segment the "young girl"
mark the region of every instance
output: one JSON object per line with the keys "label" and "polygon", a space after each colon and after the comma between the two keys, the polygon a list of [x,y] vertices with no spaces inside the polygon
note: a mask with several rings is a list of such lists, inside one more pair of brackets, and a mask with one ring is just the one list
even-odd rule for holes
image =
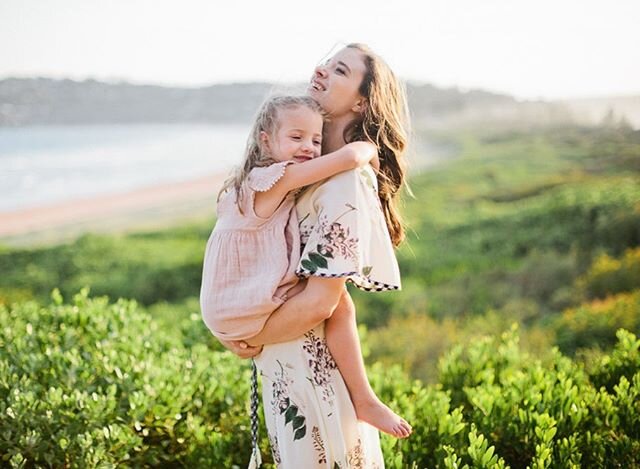
{"label": "young girl", "polygon": [[[300,232],[294,204],[298,189],[347,170],[372,164],[378,166],[376,146],[367,142],[353,142],[319,158],[322,141],[323,113],[313,98],[284,96],[269,99],[260,110],[248,142],[244,163],[236,175],[225,183],[218,200],[218,221],[208,241],[205,254],[200,302],[204,321],[215,336],[223,340],[248,340],[260,333],[273,312],[288,299],[304,289],[304,284],[299,282],[295,270],[300,261]],[[407,437],[411,427],[380,402],[376,401],[362,408],[362,415],[356,410],[359,418],[396,437]],[[344,344],[328,348],[338,363],[354,359],[362,361],[359,347]],[[339,306],[327,319],[327,335],[332,333],[331,323],[341,316]],[[368,386],[368,382],[356,383],[351,381],[350,394],[361,395],[362,391],[352,386]]]}

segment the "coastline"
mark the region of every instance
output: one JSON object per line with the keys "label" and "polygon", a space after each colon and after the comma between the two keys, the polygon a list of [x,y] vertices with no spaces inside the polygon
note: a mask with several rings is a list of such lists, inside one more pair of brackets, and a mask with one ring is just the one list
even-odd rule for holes
{"label": "coastline", "polygon": [[[70,241],[86,233],[122,233],[146,230],[154,230],[174,226],[179,222],[211,220],[213,226],[217,194],[224,181],[228,176],[228,172],[216,172],[197,178],[179,182],[154,185],[125,192],[100,195],[0,213],[0,245],[11,247],[44,245]],[[455,148],[421,142],[409,157],[409,167],[412,175],[427,171],[455,158],[460,150]]]}
{"label": "coastline", "polygon": [[67,201],[7,212],[0,212],[0,243],[8,245],[24,245],[57,242],[74,237],[86,232],[115,232],[166,226],[180,220],[209,217],[213,219],[217,193],[226,177],[226,173],[214,173],[196,179],[150,186],[122,193],[109,194]]}

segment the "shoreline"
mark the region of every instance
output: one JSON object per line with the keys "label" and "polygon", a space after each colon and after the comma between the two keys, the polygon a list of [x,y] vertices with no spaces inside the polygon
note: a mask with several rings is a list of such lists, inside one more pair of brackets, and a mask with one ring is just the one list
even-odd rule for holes
{"label": "shoreline", "polygon": [[[201,177],[179,182],[158,184],[128,191],[76,199],[12,211],[0,212],[0,244],[10,247],[46,245],[69,241],[88,233],[120,233],[167,228],[177,223],[207,219],[214,220],[217,194],[229,172],[219,171]],[[409,158],[409,167],[414,175],[434,168],[456,157],[457,149],[422,145]]]}
{"label": "shoreline", "polygon": [[172,183],[165,183],[124,192],[77,199],[7,212],[0,212],[0,242],[11,245],[30,244],[35,241],[48,239],[56,241],[86,232],[123,231],[157,225],[159,221],[167,223],[181,219],[193,218],[197,216],[213,216],[215,212],[215,200],[218,192],[228,174],[218,172],[194,179]]}

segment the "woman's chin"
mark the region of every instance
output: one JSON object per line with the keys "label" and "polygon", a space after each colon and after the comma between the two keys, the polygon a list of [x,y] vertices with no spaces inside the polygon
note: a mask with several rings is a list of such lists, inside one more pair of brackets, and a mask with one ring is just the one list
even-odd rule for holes
{"label": "woman's chin", "polygon": [[311,85],[307,87],[307,94],[318,102],[320,103],[322,98],[322,91],[316,89]]}

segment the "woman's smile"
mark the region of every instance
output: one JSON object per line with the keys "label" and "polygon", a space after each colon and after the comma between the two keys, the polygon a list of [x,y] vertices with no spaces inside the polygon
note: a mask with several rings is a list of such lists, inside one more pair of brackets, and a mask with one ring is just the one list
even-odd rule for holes
{"label": "woman's smile", "polygon": [[361,52],[354,49],[344,48],[326,62],[316,67],[312,76],[307,90],[309,95],[315,99],[323,108],[327,112],[334,118],[342,117],[346,115],[352,120],[355,116],[352,108],[358,100],[362,98],[359,93],[359,88],[366,72],[366,67]]}

